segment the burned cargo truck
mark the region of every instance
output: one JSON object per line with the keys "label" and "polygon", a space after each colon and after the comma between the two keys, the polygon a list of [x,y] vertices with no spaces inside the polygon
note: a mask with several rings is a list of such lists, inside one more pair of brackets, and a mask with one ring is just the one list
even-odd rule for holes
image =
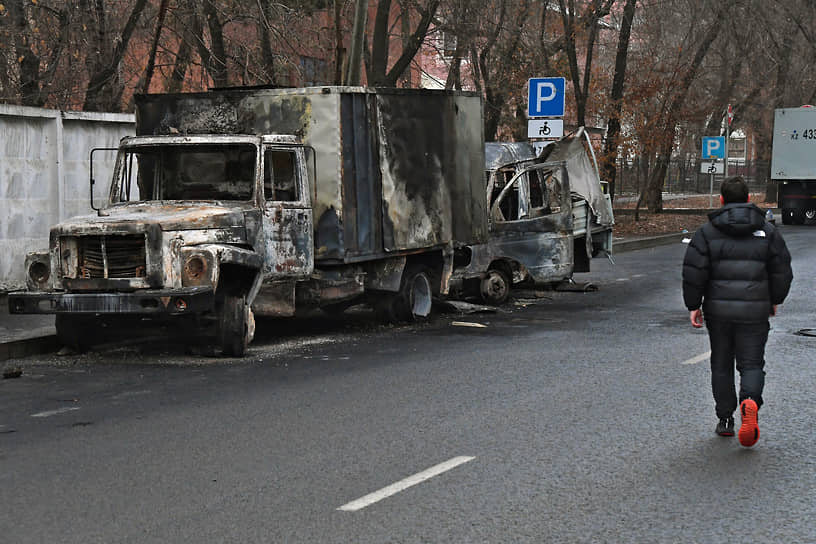
{"label": "burned cargo truck", "polygon": [[242,355],[254,334],[254,316],[292,316],[300,309],[321,308],[334,312],[364,301],[389,320],[409,320],[429,315],[433,296],[447,293],[455,246],[483,241],[487,233],[481,98],[475,93],[416,90],[323,87],[299,89],[232,89],[190,94],[142,95],[136,101],[137,136],[122,139],[108,199],[91,215],[73,218],[51,228],[49,250],[27,256],[27,291],[9,294],[11,313],[54,313],[60,340],[82,350],[100,325],[123,314],[172,321],[208,339],[226,355]]}

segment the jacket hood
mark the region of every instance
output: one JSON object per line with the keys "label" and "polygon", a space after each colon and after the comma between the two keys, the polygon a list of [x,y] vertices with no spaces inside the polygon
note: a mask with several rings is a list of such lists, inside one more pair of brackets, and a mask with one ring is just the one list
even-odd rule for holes
{"label": "jacket hood", "polygon": [[765,225],[765,213],[752,203],[730,203],[713,212],[709,213],[709,219],[713,226],[725,233],[732,236],[747,236],[760,229]]}

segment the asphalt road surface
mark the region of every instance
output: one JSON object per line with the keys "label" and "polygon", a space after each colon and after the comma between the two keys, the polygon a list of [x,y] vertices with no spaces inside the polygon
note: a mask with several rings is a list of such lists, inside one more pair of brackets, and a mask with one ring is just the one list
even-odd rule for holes
{"label": "asphalt road surface", "polygon": [[342,317],[259,322],[259,334],[246,359],[221,360],[189,355],[153,339],[121,346],[103,345],[87,355],[33,357],[13,362],[24,367],[21,378],[0,381],[0,541],[7,543],[230,542],[816,542],[816,436],[813,432],[816,338],[795,333],[816,327],[814,281],[816,227],[781,227],[794,257],[794,283],[790,297],[773,320],[767,350],[766,404],[760,413],[761,439],[751,450],[715,434],[705,330],[692,330],[680,296],[680,266],[686,245],[680,244],[620,254],[614,266],[603,260],[593,261],[593,273],[576,277],[597,284],[598,292],[523,292],[496,313],[444,314],[418,326],[380,326],[363,310]]}

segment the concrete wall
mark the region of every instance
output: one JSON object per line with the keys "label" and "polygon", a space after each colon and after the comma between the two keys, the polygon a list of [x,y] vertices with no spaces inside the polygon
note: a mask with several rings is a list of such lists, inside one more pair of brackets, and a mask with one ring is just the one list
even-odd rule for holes
{"label": "concrete wall", "polygon": [[[135,116],[131,114],[68,112],[0,104],[0,291],[24,287],[24,260],[27,252],[47,249],[49,226],[76,215],[90,213],[89,168],[89,157],[91,149],[99,147],[116,147],[123,136],[135,134]],[[96,203],[106,196],[116,152],[97,152],[94,156],[95,197]]]}

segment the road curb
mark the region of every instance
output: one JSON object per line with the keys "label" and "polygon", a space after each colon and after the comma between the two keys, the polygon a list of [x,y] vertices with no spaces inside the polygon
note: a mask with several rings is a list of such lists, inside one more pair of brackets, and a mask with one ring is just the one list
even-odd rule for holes
{"label": "road curb", "polygon": [[691,238],[694,233],[677,233],[652,237],[639,238],[619,241],[617,242],[613,241],[613,254],[671,244],[682,241],[685,238]]}
{"label": "road curb", "polygon": [[0,343],[0,362],[6,361],[12,359],[55,352],[60,349],[60,344],[56,335],[47,335],[49,336],[35,337],[20,340],[16,340]]}

